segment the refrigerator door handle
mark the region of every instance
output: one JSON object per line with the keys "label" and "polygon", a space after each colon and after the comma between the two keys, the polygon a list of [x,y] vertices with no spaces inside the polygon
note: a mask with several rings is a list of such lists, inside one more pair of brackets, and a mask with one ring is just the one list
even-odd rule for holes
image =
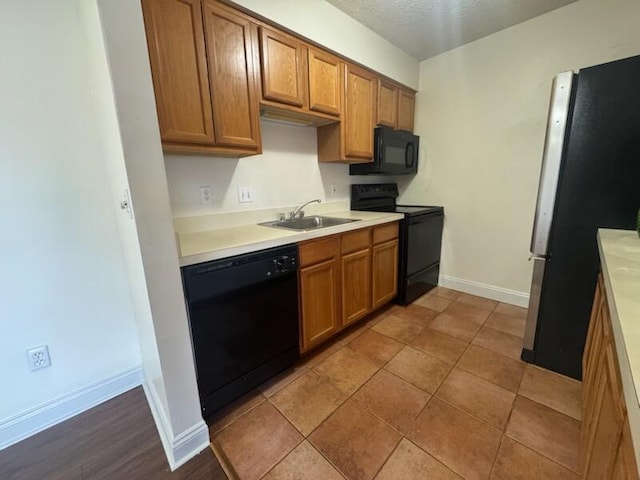
{"label": "refrigerator door handle", "polygon": [[574,76],[573,72],[569,71],[556,75],[553,81],[542,164],[531,244],[531,253],[538,255],[546,256],[548,249],[548,243],[553,214],[566,133]]}
{"label": "refrigerator door handle", "polygon": [[528,307],[523,345],[523,359],[527,360],[524,351],[529,351],[529,356],[533,355],[535,339],[542,289],[542,284],[546,263],[546,259],[543,257],[532,255],[534,263],[531,288]]}

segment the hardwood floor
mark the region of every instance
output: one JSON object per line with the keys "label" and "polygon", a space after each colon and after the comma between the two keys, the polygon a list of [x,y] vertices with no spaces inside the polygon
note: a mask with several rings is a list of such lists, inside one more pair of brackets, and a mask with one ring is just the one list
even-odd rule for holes
{"label": "hardwood floor", "polygon": [[49,480],[122,479],[157,479],[222,480],[227,478],[209,447],[175,472],[170,471],[157,431],[142,388],[138,387],[105,403],[12,446],[0,451],[0,478],[4,480],[28,480],[40,478]]}

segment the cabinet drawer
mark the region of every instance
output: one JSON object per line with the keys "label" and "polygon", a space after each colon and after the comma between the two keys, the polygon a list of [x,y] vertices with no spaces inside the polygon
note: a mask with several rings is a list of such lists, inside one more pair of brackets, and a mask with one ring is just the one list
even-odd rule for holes
{"label": "cabinet drawer", "polygon": [[366,248],[370,245],[370,233],[371,229],[366,228],[343,234],[341,238],[341,251],[343,254],[359,250]]}
{"label": "cabinet drawer", "polygon": [[376,244],[382,243],[393,239],[398,238],[398,222],[394,222],[376,227],[374,227],[373,232],[373,243]]}
{"label": "cabinet drawer", "polygon": [[300,266],[303,267],[324,261],[336,257],[339,253],[339,238],[336,234],[332,236],[316,240],[313,240],[299,244],[299,256]]}

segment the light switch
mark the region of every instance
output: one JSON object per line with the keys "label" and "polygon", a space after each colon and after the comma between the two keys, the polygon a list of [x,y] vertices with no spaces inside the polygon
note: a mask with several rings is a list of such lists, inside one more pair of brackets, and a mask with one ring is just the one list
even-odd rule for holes
{"label": "light switch", "polygon": [[253,194],[252,187],[248,186],[239,186],[238,189],[238,199],[239,203],[246,203],[253,202],[254,200]]}

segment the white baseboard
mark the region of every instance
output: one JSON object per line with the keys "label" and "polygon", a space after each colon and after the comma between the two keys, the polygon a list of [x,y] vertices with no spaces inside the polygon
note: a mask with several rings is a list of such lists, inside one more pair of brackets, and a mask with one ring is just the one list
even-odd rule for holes
{"label": "white baseboard", "polygon": [[439,280],[439,285],[463,292],[522,307],[527,308],[529,300],[529,294],[525,292],[520,292],[490,285],[452,277],[445,275],[440,275]]}
{"label": "white baseboard", "polygon": [[152,383],[148,382],[144,382],[143,386],[164,450],[171,470],[173,471],[182,465],[209,446],[210,442],[209,431],[206,423],[202,419],[190,428],[183,432],[174,436],[171,425],[166,416],[157,392]]}
{"label": "white baseboard", "polygon": [[102,403],[142,384],[143,377],[141,367],[138,366],[76,390],[14,416],[4,420],[0,421],[0,450],[5,448]]}

